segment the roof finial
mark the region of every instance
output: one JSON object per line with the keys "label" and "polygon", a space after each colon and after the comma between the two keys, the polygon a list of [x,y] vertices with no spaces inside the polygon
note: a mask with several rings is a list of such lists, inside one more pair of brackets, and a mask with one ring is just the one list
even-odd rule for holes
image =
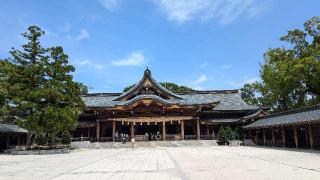
{"label": "roof finial", "polygon": [[151,72],[147,66],[146,69],[144,72],[144,74],[150,75],[151,77]]}

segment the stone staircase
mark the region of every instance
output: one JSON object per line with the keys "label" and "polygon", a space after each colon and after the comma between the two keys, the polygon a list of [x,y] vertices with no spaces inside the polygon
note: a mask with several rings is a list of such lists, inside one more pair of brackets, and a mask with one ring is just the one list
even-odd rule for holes
{"label": "stone staircase", "polygon": [[[194,146],[207,146],[205,147],[212,146],[218,146],[216,140],[180,140],[178,141],[141,141],[135,142],[134,146],[135,148],[152,147],[175,147]],[[104,149],[109,148],[113,149],[128,148],[132,148],[132,145],[130,141],[125,144],[123,144],[120,142],[98,142],[92,143],[87,147],[90,149]]]}

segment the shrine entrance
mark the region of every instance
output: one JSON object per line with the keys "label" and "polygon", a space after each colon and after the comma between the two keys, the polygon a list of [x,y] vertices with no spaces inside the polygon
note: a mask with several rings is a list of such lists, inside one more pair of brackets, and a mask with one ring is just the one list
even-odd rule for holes
{"label": "shrine entrance", "polygon": [[[156,124],[155,126],[154,124],[152,125],[148,124],[150,125],[145,124],[145,125],[140,124],[135,126],[135,137],[139,139],[137,140],[141,140],[142,139],[146,141],[159,140],[161,136],[161,130],[160,125]],[[140,137],[143,136],[143,138]]]}

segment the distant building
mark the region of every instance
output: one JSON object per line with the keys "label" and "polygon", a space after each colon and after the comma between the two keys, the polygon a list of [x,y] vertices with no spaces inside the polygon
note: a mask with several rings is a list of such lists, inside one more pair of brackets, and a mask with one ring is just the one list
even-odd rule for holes
{"label": "distant building", "polygon": [[101,93],[89,94],[82,97],[86,107],[85,111],[80,116],[78,122],[78,127],[74,133],[74,137],[84,137],[91,140],[102,141],[116,141],[121,134],[128,134],[129,138],[133,137],[137,140],[151,140],[154,136],[151,135],[159,133],[161,140],[200,139],[213,139],[217,134],[220,126],[231,126],[232,128],[249,124],[253,119],[266,114],[258,107],[251,106],[245,103],[237,90],[198,91],[180,94],[173,93],[156,82],[153,78],[150,70],[146,69],[140,82],[128,91],[124,93]]}
{"label": "distant building", "polygon": [[267,116],[261,118],[257,121],[253,123],[243,127],[245,131],[247,139],[251,139],[255,144],[259,145],[281,147],[309,148],[314,149],[320,149],[320,105],[316,105],[318,106],[309,107],[286,112],[284,112]]}
{"label": "distant building", "polygon": [[24,144],[26,144],[27,139],[27,135],[28,131],[13,124],[8,124],[0,121],[0,152],[4,150],[10,148],[8,147]]}

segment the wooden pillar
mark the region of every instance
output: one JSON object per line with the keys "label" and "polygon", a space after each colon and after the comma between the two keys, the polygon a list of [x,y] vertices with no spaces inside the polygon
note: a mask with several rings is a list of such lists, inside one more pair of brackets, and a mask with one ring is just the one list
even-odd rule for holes
{"label": "wooden pillar", "polygon": [[17,141],[19,141],[17,143],[19,147],[20,145],[20,136],[18,133],[17,139],[18,137]]}
{"label": "wooden pillar", "polygon": [[112,121],[112,138],[114,142],[115,140],[115,133],[116,125],[116,121]]}
{"label": "wooden pillar", "polygon": [[284,127],[281,128],[282,134],[282,143],[283,147],[286,147],[286,136]]}
{"label": "wooden pillar", "polygon": [[272,145],[274,148],[275,144],[275,131],[272,127]]}
{"label": "wooden pillar", "polygon": [[88,126],[88,132],[87,133],[89,138],[90,136],[90,126]]}
{"label": "wooden pillar", "polygon": [[100,122],[101,121],[97,120],[96,125],[96,140],[97,142],[100,141]]}
{"label": "wooden pillar", "polygon": [[208,125],[206,125],[206,135],[208,135],[209,137],[210,134]]}
{"label": "wooden pillar", "polygon": [[31,141],[31,135],[32,137],[31,133],[28,132],[27,137],[27,145],[30,146],[32,142]]}
{"label": "wooden pillar", "polygon": [[297,128],[298,127],[294,126],[294,137],[296,148],[300,147],[299,146],[298,137]]}
{"label": "wooden pillar", "polygon": [[248,131],[248,137],[249,135],[248,139],[252,139],[252,132],[250,128]]}
{"label": "wooden pillar", "polygon": [[182,119],[181,124],[181,139],[184,140],[184,121]]}
{"label": "wooden pillar", "polygon": [[312,125],[309,125],[308,127],[309,131],[310,145],[311,149],[315,148],[314,147],[314,142],[312,130]]}
{"label": "wooden pillar", "polygon": [[7,137],[6,148],[8,149],[10,145],[10,136],[8,134]]}
{"label": "wooden pillar", "polygon": [[162,130],[163,140],[166,140],[166,129],[165,122],[163,122],[162,126]]}
{"label": "wooden pillar", "polygon": [[263,129],[263,144],[265,147],[266,143],[266,138],[265,129]]}
{"label": "wooden pillar", "polygon": [[200,140],[200,120],[198,117],[196,121],[197,127],[197,140]]}
{"label": "wooden pillar", "polygon": [[134,138],[135,134],[134,136],[134,122],[132,122],[131,125],[131,138]]}
{"label": "wooden pillar", "polygon": [[258,130],[256,129],[255,142],[257,146],[258,144]]}

